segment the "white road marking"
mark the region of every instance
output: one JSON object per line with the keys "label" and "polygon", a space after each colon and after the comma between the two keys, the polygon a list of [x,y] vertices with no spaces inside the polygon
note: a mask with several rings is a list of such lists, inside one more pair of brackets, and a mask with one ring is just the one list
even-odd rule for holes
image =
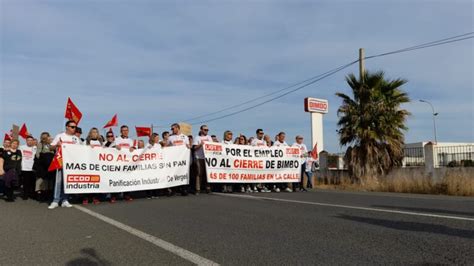
{"label": "white road marking", "polygon": [[419,216],[439,218],[458,220],[470,221],[474,221],[474,218],[463,217],[459,216],[453,216],[433,214],[416,212],[403,211],[375,208],[362,207],[346,205],[334,204],[313,202],[285,199],[276,198],[245,195],[226,194],[220,193],[213,193],[220,196],[243,198],[250,199],[255,199],[285,202],[294,203],[313,205],[329,207],[352,209],[370,211],[392,213]]}
{"label": "white road marking", "polygon": [[76,205],[74,205],[75,208],[100,220],[114,226],[127,232],[140,238],[157,246],[178,256],[186,260],[198,265],[220,265],[215,262],[200,256],[192,252],[177,246],[173,244],[154,236],[119,222],[101,214],[95,212],[83,207]]}

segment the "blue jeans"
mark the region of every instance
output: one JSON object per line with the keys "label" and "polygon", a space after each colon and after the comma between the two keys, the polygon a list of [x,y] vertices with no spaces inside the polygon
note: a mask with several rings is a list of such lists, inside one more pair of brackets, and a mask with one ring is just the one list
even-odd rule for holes
{"label": "blue jeans", "polygon": [[67,198],[64,192],[63,181],[63,171],[61,170],[57,170],[56,174],[56,178],[54,190],[54,197],[53,202],[55,202],[59,204],[62,201],[67,201]]}
{"label": "blue jeans", "polygon": [[307,188],[313,188],[312,179],[313,173],[310,171],[306,171],[306,174],[308,178],[307,181]]}

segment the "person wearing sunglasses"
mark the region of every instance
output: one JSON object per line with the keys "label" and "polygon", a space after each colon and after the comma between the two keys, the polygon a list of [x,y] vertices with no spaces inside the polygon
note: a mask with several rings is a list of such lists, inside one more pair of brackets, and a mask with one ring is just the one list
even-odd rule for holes
{"label": "person wearing sunglasses", "polygon": [[[72,120],[68,120],[65,125],[65,132],[60,133],[56,135],[51,144],[51,149],[57,149],[60,145],[65,144],[74,144],[81,145],[82,143],[81,139],[76,136],[75,133],[77,127],[77,123]],[[68,196],[64,193],[64,189],[62,184],[63,180],[63,172],[61,168],[56,171],[56,178],[54,192],[54,198],[52,203],[47,207],[50,209],[54,209],[58,207],[61,202],[61,207],[65,207],[69,208],[73,206],[68,202]]]}
{"label": "person wearing sunglasses", "polygon": [[[106,134],[106,139],[102,146],[105,148],[116,148],[115,142],[115,138],[114,134],[110,129]],[[119,193],[108,193],[106,196],[110,203],[114,203],[116,202],[116,198],[121,194]]]}
{"label": "person wearing sunglasses", "polygon": [[115,137],[113,132],[112,131],[108,131],[106,134],[106,140],[103,145],[103,147],[108,148],[115,148]]}
{"label": "person wearing sunglasses", "polygon": [[[264,138],[264,134],[265,136],[263,129],[257,129],[256,132],[256,137],[252,139],[251,144],[251,146],[262,147],[267,147],[267,143]],[[252,193],[253,192],[259,192],[257,188],[258,187],[260,187],[262,189],[259,191],[264,192],[270,192],[270,191],[266,186],[261,184],[257,184],[256,187],[254,184],[253,189]]]}

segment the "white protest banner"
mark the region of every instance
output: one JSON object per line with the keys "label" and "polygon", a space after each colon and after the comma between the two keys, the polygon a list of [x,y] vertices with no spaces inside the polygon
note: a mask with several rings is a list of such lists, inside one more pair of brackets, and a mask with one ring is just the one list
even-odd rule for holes
{"label": "white protest banner", "polygon": [[86,193],[109,193],[144,190],[167,188],[177,186],[189,184],[190,150],[184,146],[171,147],[167,147],[163,149],[143,149],[130,152],[127,150],[119,150],[112,148],[92,147],[84,145],[77,145],[63,144],[62,149],[63,163],[64,183],[65,193],[69,194]]}
{"label": "white protest banner", "polygon": [[205,156],[208,183],[262,183],[299,182],[301,166],[300,149],[293,147],[257,147],[237,145],[229,145],[218,143],[205,143],[203,147]]}

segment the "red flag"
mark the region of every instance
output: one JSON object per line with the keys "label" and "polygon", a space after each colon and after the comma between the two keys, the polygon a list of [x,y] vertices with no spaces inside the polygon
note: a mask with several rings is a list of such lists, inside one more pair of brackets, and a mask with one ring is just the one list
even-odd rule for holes
{"label": "red flag", "polygon": [[4,142],[8,140],[10,140],[11,142],[12,138],[11,135],[10,135],[6,133],[5,132],[4,141]]}
{"label": "red flag", "polygon": [[18,134],[20,136],[24,138],[25,139],[30,135],[28,131],[25,123],[24,123],[21,128]]}
{"label": "red flag", "polygon": [[67,105],[66,107],[65,114],[65,118],[69,120],[72,120],[78,124],[79,124],[80,121],[82,117],[82,113],[80,111],[74,104],[70,98],[68,97]]}
{"label": "red flag", "polygon": [[317,143],[316,143],[312,151],[311,152],[311,157],[315,160],[319,159],[318,158]]}
{"label": "red flag", "polygon": [[48,169],[48,171],[54,171],[62,168],[62,152],[61,145],[59,145],[57,149],[56,153]]}
{"label": "red flag", "polygon": [[118,123],[117,114],[115,114],[112,119],[108,122],[107,123],[103,128],[107,128],[115,126],[118,126]]}
{"label": "red flag", "polygon": [[135,127],[136,129],[137,137],[148,136],[152,135],[151,134],[151,128],[149,127]]}

